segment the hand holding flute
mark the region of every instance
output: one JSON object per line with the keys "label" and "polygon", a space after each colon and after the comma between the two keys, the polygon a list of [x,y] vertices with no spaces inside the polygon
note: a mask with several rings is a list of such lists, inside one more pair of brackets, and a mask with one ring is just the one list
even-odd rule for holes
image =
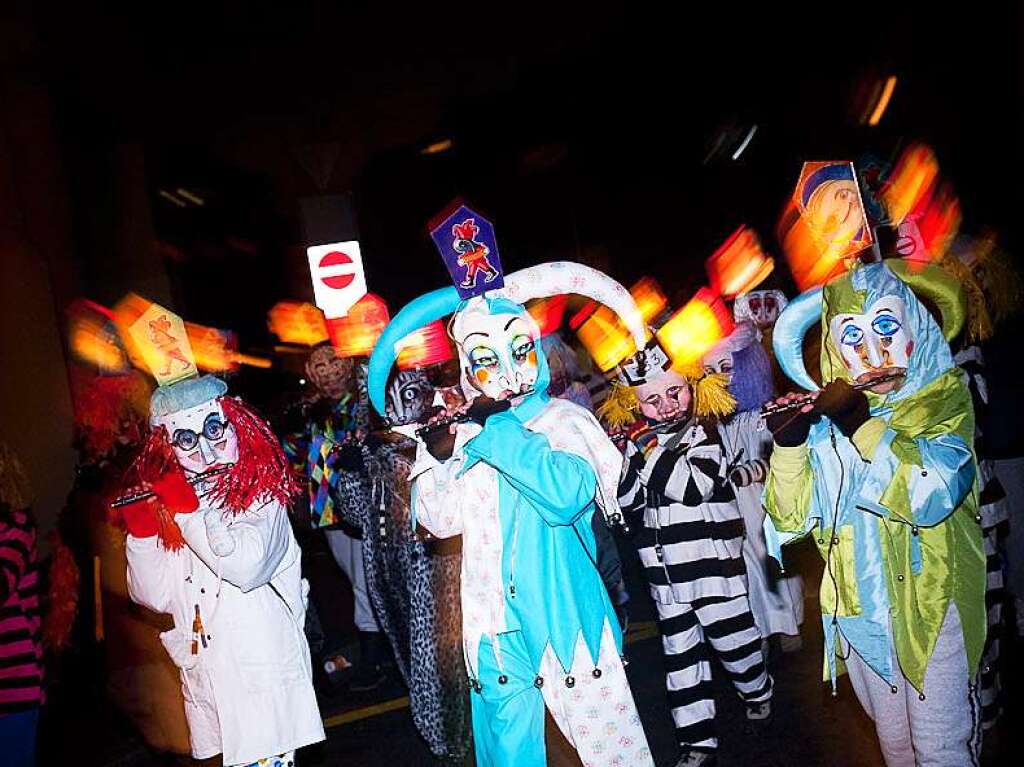
{"label": "hand holding flute", "polygon": [[839,379],[829,382],[822,390],[806,394],[791,393],[779,398],[765,407],[761,412],[767,416],[767,424],[777,445],[785,447],[799,446],[806,441],[811,427],[822,415],[828,416],[848,439],[870,418],[869,405],[864,390],[898,378],[899,373],[855,384]]}

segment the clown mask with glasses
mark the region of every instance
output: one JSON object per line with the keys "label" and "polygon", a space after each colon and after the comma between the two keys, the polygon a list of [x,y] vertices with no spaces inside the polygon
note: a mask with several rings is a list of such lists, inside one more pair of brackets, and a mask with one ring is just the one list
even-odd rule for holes
{"label": "clown mask with glasses", "polygon": [[[155,395],[151,410],[150,422],[153,427],[163,427],[176,458],[186,473],[198,474],[219,466],[231,465],[237,463],[239,450],[236,430],[225,414],[220,398],[226,391],[226,386],[218,379],[207,376],[193,381],[180,383],[172,390]],[[171,391],[179,396],[173,397]]]}

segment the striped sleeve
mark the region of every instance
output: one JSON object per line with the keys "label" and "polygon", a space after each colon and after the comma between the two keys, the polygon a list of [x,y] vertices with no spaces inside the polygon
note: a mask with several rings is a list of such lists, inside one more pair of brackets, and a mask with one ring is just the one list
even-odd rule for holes
{"label": "striped sleeve", "polygon": [[33,533],[27,528],[16,526],[5,525],[0,528],[0,605],[5,604],[12,594],[16,593],[20,582],[28,570],[32,551],[35,545]]}
{"label": "striped sleeve", "polygon": [[633,515],[643,512],[646,506],[646,489],[639,479],[644,466],[644,459],[642,454],[630,440],[626,445],[622,476],[619,483],[617,495],[620,507],[624,513]]}

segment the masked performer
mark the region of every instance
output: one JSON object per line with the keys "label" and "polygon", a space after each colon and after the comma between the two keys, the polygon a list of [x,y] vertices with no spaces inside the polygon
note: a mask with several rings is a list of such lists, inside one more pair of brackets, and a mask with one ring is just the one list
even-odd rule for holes
{"label": "masked performer", "polygon": [[[972,448],[974,421],[969,392],[953,362],[946,339],[955,337],[964,319],[959,286],[936,268],[891,261],[862,267],[796,299],[785,311],[775,329],[775,351],[787,375],[807,390],[817,388],[802,364],[802,336],[820,319],[822,335],[821,370],[825,386],[812,404],[769,418],[775,441],[766,493],[768,548],[775,553],[778,543],[811,534],[827,564],[821,590],[827,673],[833,680],[844,662],[860,704],[873,719],[887,765],[897,767],[925,764],[948,767],[976,764],[981,731],[976,679],[985,633],[985,560],[977,511],[976,466]],[[942,330],[914,293],[927,297],[942,312]]]}
{"label": "masked performer", "polygon": [[639,410],[648,426],[657,427],[626,442],[627,465],[618,490],[623,511],[644,517],[636,543],[658,612],[666,662],[668,698],[682,753],[676,767],[715,764],[718,742],[714,724],[716,710],[711,688],[711,655],[717,656],[746,705],[746,715],[752,727],[766,724],[771,714],[772,681],[766,669],[761,637],[751,612],[743,555],[743,522],[729,478],[729,466],[714,417],[730,413],[734,406],[722,376],[682,375],[657,343],[652,339],[641,359],[621,367],[620,379],[602,412],[610,415],[616,406],[626,412]]}
{"label": "masked performer", "polygon": [[181,673],[193,757],[201,760],[222,753],[224,765],[249,765],[266,758],[285,767],[294,761],[294,750],[325,738],[313,689],[309,650],[303,631],[307,586],[300,576],[300,552],[290,527],[286,505],[298,490],[281,449],[266,424],[239,399],[226,396],[227,386],[216,377],[206,376],[159,387],[151,397],[149,438],[129,473],[137,489],[151,489],[155,495],[122,508],[127,534],[129,593],[135,602],[174,618],[174,628],[160,635],[162,643]]}
{"label": "masked performer", "polygon": [[750,602],[756,625],[765,639],[774,634],[781,634],[782,650],[795,650],[800,648],[799,627],[803,620],[803,596],[802,581],[798,575],[779,578],[770,571],[763,529],[765,514],[761,500],[772,444],[772,437],[760,412],[762,406],[774,396],[770,359],[757,339],[757,330],[750,322],[738,323],[731,335],[713,348],[704,358],[705,374],[721,374],[727,379],[729,392],[736,400],[736,412],[720,420],[719,429],[729,470],[728,474],[745,527],[743,551],[747,571]]}
{"label": "masked performer", "polygon": [[384,332],[370,360],[369,394],[378,411],[384,411],[384,385],[395,356],[395,343],[425,323],[455,312],[450,329],[458,349],[470,422],[429,434],[412,469],[414,510],[417,521],[439,538],[463,534],[462,597],[465,662],[474,689],[471,700],[475,751],[478,765],[545,765],[544,705],[586,765],[648,765],[653,763],[620,658],[622,633],[596,567],[591,518],[599,503],[606,514],[618,514],[615,492],[622,459],[591,414],[571,402],[547,397],[549,370],[538,348],[539,330],[521,302],[558,293],[580,292],[613,307],[642,340],[643,322],[627,290],[601,273],[575,264],[553,263],[507,275],[504,288],[461,302],[454,287],[433,291],[405,307]]}
{"label": "masked performer", "polygon": [[[460,558],[457,551],[440,550],[443,546],[426,546],[414,532],[410,510],[411,491],[409,477],[416,451],[416,441],[395,431],[371,433],[366,440],[342,447],[334,489],[335,508],[342,519],[362,532],[361,548],[367,592],[379,625],[390,641],[396,663],[408,687],[413,722],[435,756],[448,762],[461,764],[469,750],[469,711],[468,688],[461,647],[461,614],[458,603]],[[392,425],[425,424],[438,393],[422,369],[397,371],[386,390],[386,414]]]}

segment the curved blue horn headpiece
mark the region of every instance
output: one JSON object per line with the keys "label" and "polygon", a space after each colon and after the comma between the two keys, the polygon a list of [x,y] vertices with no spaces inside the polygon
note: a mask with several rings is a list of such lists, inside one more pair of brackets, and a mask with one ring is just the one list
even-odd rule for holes
{"label": "curved blue horn headpiece", "polygon": [[789,303],[776,322],[773,333],[773,347],[776,358],[786,375],[798,385],[807,390],[817,390],[818,386],[807,372],[803,358],[803,340],[810,327],[820,320],[823,302],[823,289],[819,287],[800,295]]}
{"label": "curved blue horn headpiece", "polygon": [[398,355],[395,345],[405,337],[433,321],[453,313],[459,308],[461,301],[455,286],[448,286],[427,293],[414,300],[401,309],[386,327],[376,343],[369,360],[367,386],[370,399],[374,407],[381,415],[385,414],[385,392],[389,375]]}

